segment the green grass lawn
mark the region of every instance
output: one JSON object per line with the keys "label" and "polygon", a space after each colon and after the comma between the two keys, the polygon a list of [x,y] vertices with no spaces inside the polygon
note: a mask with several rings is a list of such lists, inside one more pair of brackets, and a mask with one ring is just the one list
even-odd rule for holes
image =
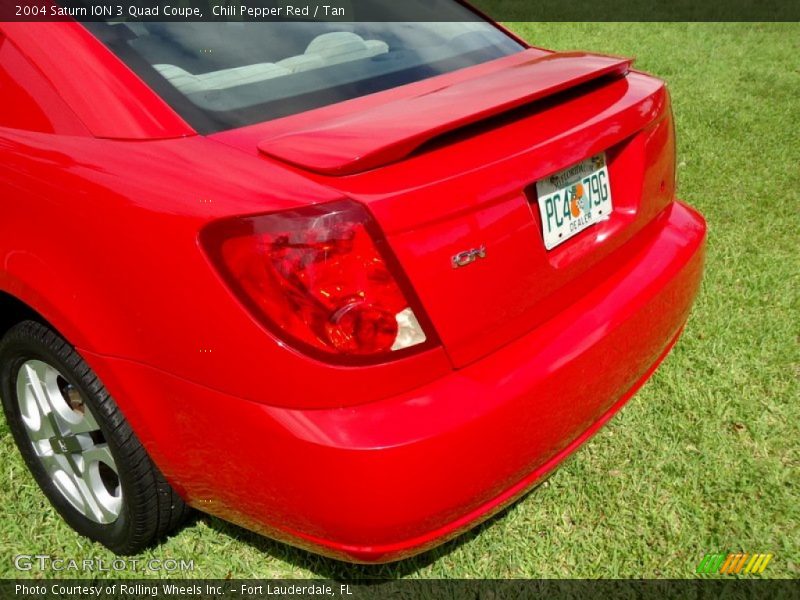
{"label": "green grass lawn", "polygon": [[[800,307],[798,301],[800,265],[800,24],[757,24],[517,23],[511,27],[536,45],[564,50],[583,49],[638,57],[637,66],[669,81],[679,132],[679,195],[704,213],[709,223],[708,261],[704,285],[683,338],[652,379],[611,423],[560,468],[547,483],[483,526],[433,551],[398,564],[367,568],[343,564],[282,545],[209,517],[202,517],[143,557],[195,559],[195,577],[521,577],[691,577],[703,553],[741,550],[776,554],[766,573],[775,577],[800,577]],[[108,551],[73,534],[48,505],[25,469],[3,420],[0,424],[0,576],[16,576],[10,556],[21,553],[113,559]]]}

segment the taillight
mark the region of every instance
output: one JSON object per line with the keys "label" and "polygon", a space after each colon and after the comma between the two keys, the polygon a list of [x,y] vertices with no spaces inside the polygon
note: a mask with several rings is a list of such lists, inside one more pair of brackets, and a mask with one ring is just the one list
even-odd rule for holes
{"label": "taillight", "polygon": [[362,362],[378,361],[424,347],[431,343],[433,333],[412,290],[387,245],[380,229],[363,206],[353,201],[345,200],[259,216],[238,218],[214,223],[203,231],[201,241],[212,261],[233,291],[261,322],[301,350],[335,360]]}

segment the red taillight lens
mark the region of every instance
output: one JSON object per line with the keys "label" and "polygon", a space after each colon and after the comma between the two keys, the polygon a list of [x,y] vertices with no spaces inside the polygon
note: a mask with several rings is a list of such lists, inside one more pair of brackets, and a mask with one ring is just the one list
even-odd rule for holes
{"label": "red taillight lens", "polygon": [[413,347],[420,347],[430,340],[431,331],[420,324],[421,311],[379,229],[365,208],[353,201],[341,201],[300,209],[215,223],[203,232],[202,243],[226,281],[242,300],[263,322],[302,349],[330,357],[376,359]]}

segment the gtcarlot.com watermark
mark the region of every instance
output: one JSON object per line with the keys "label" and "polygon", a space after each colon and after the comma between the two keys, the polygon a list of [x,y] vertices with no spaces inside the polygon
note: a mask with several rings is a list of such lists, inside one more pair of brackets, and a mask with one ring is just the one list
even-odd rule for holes
{"label": "gtcarlot.com watermark", "polygon": [[151,572],[170,573],[194,571],[194,559],[175,559],[169,558],[165,559],[155,558],[147,559],[125,558],[117,558],[110,560],[95,557],[78,559],[64,558],[41,554],[20,554],[13,557],[14,567],[19,571],[87,572]]}

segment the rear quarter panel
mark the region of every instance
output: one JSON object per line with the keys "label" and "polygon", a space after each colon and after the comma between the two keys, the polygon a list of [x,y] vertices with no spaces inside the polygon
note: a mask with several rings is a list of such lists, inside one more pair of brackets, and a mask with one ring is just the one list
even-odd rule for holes
{"label": "rear quarter panel", "polygon": [[219,390],[269,404],[314,407],[364,402],[420,384],[449,367],[442,350],[431,351],[404,361],[369,369],[335,368],[290,351],[254,322],[223,285],[198,246],[198,234],[203,225],[221,216],[256,213],[338,198],[337,193],[201,137],[155,142],[112,141],[0,129],[0,288],[26,302],[59,329],[79,349],[140,362]]}

